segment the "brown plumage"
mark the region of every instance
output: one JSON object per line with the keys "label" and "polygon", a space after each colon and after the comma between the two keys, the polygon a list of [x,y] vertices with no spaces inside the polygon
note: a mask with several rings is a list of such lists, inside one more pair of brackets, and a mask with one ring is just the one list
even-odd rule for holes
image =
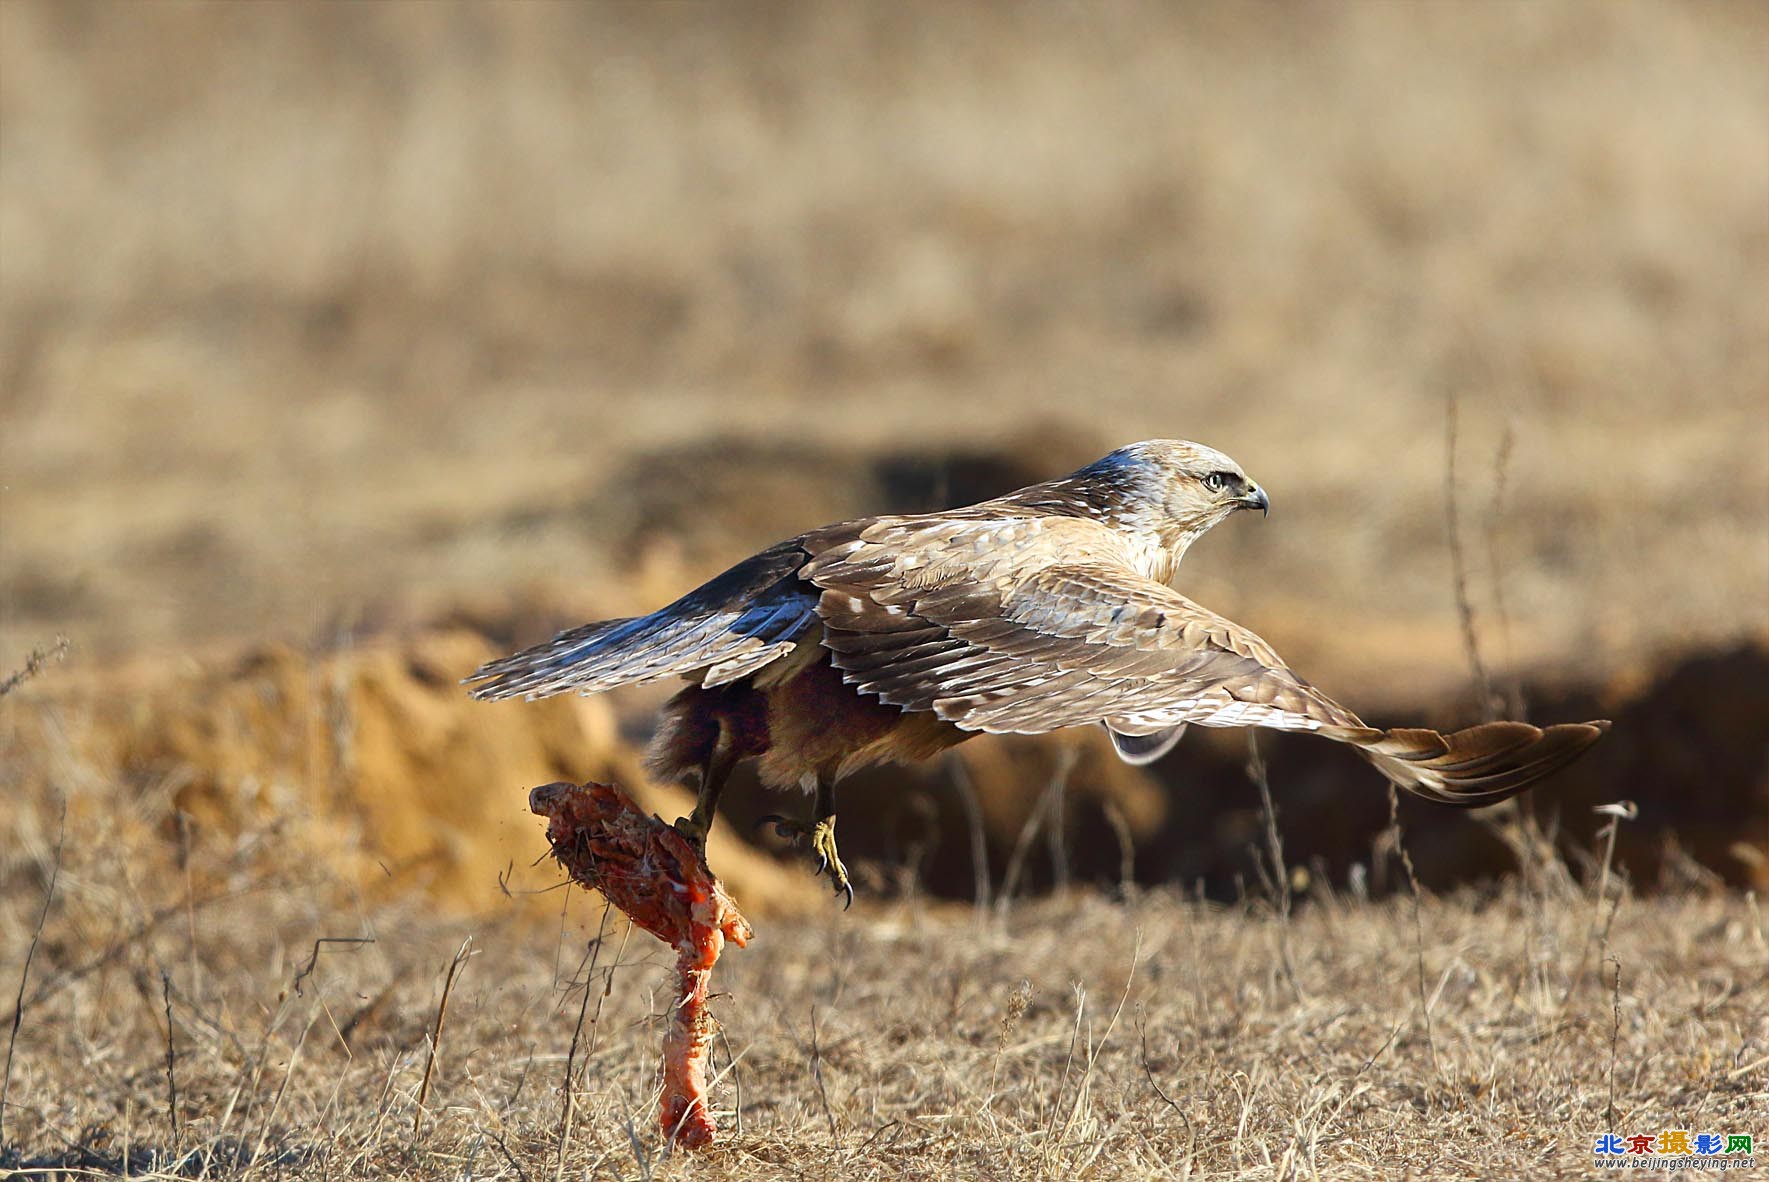
{"label": "brown plumage", "polygon": [[1399,787],[1440,803],[1473,807],[1505,799],[1569,762],[1607,730],[1607,721],[1540,727],[1497,721],[1446,735],[1423,729],[1374,729],[1292,672],[1264,640],[1168,587],[1190,543],[1238,509],[1270,507],[1266,495],[1226,455],[1187,441],[1146,441],[1121,449],[1069,476],[949,512],[866,518],[818,529],[771,547],[649,616],[592,624],[483,667],[469,679],[478,698],[539,697],[679,677],[691,682],[669,702],[649,760],[663,777],[700,779],[700,803],[682,827],[704,837],[719,789],[737,761],[755,757],[764,783],[817,788],[817,826],[812,836],[842,890],[847,886],[833,842],[833,783],[870,762],[920,759],[982,732],[1040,733],[1090,723],[1103,723],[1124,759],[1141,764],[1168,752],[1189,723],[1307,731],[1351,745]]}

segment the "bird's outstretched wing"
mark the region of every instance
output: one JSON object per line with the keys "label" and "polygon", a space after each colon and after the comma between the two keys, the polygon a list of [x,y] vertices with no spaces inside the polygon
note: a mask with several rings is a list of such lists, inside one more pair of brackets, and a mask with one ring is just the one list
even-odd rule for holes
{"label": "bird's outstretched wing", "polygon": [[780,544],[741,563],[673,603],[646,616],[605,621],[562,632],[552,640],[482,666],[466,679],[474,698],[496,700],[520,696],[533,699],[575,690],[585,694],[676,676],[692,676],[706,685],[720,685],[751,673],[790,651],[807,628],[816,627],[815,596],[794,574],[808,556],[796,541]]}
{"label": "bird's outstretched wing", "polygon": [[1158,736],[1184,725],[1265,727],[1312,732],[1355,746],[1396,784],[1442,803],[1477,806],[1506,798],[1571,759],[1603,733],[1607,723],[1538,728],[1522,723],[1493,723],[1443,736],[1428,730],[1376,730],[1302,679],[1258,636],[1107,556],[1079,550],[1012,561],[963,559],[984,551],[880,522],[866,529],[808,538],[812,558],[798,573],[819,589],[817,607],[835,663],[854,687],[908,710],[930,710],[962,730],[1034,734],[1099,721],[1120,736]]}
{"label": "bird's outstretched wing", "polygon": [[1150,735],[1187,722],[1211,726],[1265,725],[1297,730],[1362,727],[1359,719],[1292,673],[1265,641],[1165,586],[1105,561],[991,564],[987,570],[937,568],[951,548],[943,539],[938,558],[917,562],[919,538],[896,536],[818,551],[800,573],[820,590],[817,608],[836,664],[855,687],[905,709],[930,710],[967,731],[1035,733],[1102,721],[1124,735]]}

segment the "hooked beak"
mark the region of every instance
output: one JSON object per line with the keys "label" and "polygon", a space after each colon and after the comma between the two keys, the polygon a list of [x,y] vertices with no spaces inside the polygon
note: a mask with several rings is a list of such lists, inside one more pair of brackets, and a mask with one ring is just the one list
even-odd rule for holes
{"label": "hooked beak", "polygon": [[1257,485],[1250,485],[1247,492],[1236,502],[1239,508],[1250,509],[1258,508],[1264,516],[1269,514],[1270,502],[1266,492]]}

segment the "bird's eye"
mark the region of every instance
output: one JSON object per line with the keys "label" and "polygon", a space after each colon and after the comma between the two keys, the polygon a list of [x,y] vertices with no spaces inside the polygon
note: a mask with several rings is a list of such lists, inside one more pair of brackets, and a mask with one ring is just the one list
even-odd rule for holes
{"label": "bird's eye", "polygon": [[1212,492],[1218,492],[1225,488],[1232,479],[1231,474],[1223,472],[1212,472],[1205,476],[1202,482],[1205,488]]}

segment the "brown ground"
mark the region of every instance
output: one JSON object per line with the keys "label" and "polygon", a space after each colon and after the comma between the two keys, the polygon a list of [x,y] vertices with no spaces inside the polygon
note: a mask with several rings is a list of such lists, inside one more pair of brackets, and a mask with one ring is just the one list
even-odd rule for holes
{"label": "brown ground", "polygon": [[[331,640],[526,587],[572,613],[632,608],[797,529],[889,505],[866,470],[881,455],[1008,449],[1043,476],[1134,438],[1178,435],[1222,446],[1272,490],[1271,521],[1237,521],[1197,550],[1189,590],[1260,629],[1324,684],[1442,687],[1462,676],[1444,533],[1445,398],[1461,398],[1460,468],[1475,596],[1497,665],[1610,671],[1769,624],[1769,15],[1760,4],[1593,4],[1158,8],[881,6],[865,15],[772,8],[458,8],[439,18],[422,6],[5,5],[0,11],[0,397],[5,485],[0,651],[17,656],[58,629],[76,633],[88,657],[222,639]],[[703,506],[707,492],[734,494],[703,527],[622,546],[660,504]],[[1508,619],[1496,627],[1494,559]]]}
{"label": "brown ground", "polygon": [[[1553,871],[1494,893],[1369,902],[1324,897],[1288,922],[1264,902],[1215,907],[1162,891],[1115,902],[1088,893],[984,912],[913,898],[761,926],[756,941],[719,961],[714,1101],[725,1136],[706,1157],[660,1161],[654,1139],[657,1055],[673,978],[664,946],[588,909],[568,925],[526,921],[516,903],[475,923],[439,920],[428,906],[392,904],[338,910],[309,868],[257,866],[224,889],[142,877],[109,839],[110,819],[70,820],[58,902],[31,979],[6,1131],[29,1165],[153,1168],[256,1177],[530,1178],[567,1177],[782,1178],[1588,1177],[1595,1135],[1665,1130],[1765,1132],[1769,945],[1761,911],[1735,893],[1596,900]],[[54,862],[38,817],[15,867],[35,882]],[[449,996],[434,1067],[427,1067],[448,964],[469,950]],[[197,845],[192,862],[211,867],[241,853]],[[22,909],[7,911],[8,942],[28,935]],[[563,1130],[562,1084],[571,1072],[573,1110]],[[319,936],[375,941],[319,946]]]}
{"label": "brown ground", "polygon": [[[933,768],[868,777],[842,814],[868,902],[837,920],[819,887],[743,837],[771,801],[739,783],[712,859],[761,930],[722,966],[745,1125],[726,1156],[664,1176],[951,1176],[1579,1175],[1614,1079],[1618,1131],[1723,1122],[1763,1103],[1764,924],[1740,889],[1769,883],[1769,9],[1740,3],[797,7],[64,4],[0,3],[0,675],[61,632],[75,647],[0,707],[0,984],[22,973],[65,800],[70,850],[34,959],[1,1144],[34,1161],[264,1142],[257,1171],[542,1177],[554,1170],[563,1066],[597,908],[558,915],[524,789],[552,779],[614,778],[667,816],[683,799],[636,770],[656,692],[529,706],[468,703],[453,682],[484,656],[593,616],[646,609],[777,537],[847,515],[964,501],[1063,471],[1129,439],[1177,434],[1222,446],[1273,492],[1271,519],[1233,521],[1195,550],[1182,589],[1266,634],[1300,670],[1378,722],[1475,720],[1446,510],[1453,484],[1473,627],[1504,709],[1540,720],[1613,716],[1616,732],[1528,807],[1558,853],[1515,882],[1525,822],[1402,809],[1426,898],[1416,930],[1381,791],[1358,763],[1305,741],[1265,747],[1300,912],[1284,926],[1259,878],[1265,826],[1239,734],[1196,736],[1149,773],[1115,764],[1097,739],[975,743]],[[643,1177],[623,1123],[646,1129],[659,966],[635,936],[578,1079],[567,1165]],[[1607,949],[1622,965],[1619,1026],[1587,945],[1603,801],[1639,803],[1617,846],[1629,885]],[[469,933],[480,951],[460,977],[421,1131],[408,1133],[443,967]],[[171,989],[180,1127],[165,1114],[163,967]],[[331,947],[293,992],[314,938],[373,932],[376,945]],[[1111,905],[1077,885],[1166,884]],[[997,895],[1014,878],[1001,915],[929,901]],[[1003,1036],[1001,1017],[1024,977],[1032,1006]],[[1108,1035],[1140,927],[1137,977]],[[1432,1031],[1418,1019],[1420,943]],[[1089,989],[1076,1052],[1074,979]]]}

